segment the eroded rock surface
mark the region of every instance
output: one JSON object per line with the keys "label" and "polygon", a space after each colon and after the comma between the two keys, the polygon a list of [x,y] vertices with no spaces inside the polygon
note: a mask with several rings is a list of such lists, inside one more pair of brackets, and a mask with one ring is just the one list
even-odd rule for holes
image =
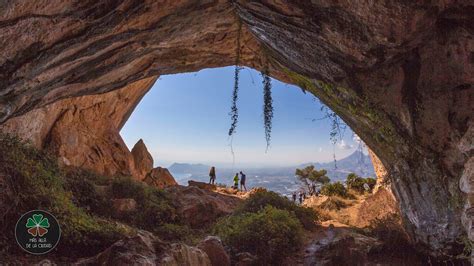
{"label": "eroded rock surface", "polygon": [[[28,115],[47,104],[69,97],[98,94],[84,97],[100,98],[101,93],[127,87],[135,81],[156,75],[189,71],[235,64],[239,20],[243,23],[241,35],[241,64],[261,69],[268,65],[272,76],[298,85],[317,96],[342,117],[375,153],[388,171],[393,189],[411,237],[435,255],[456,255],[459,251],[458,238],[468,235],[472,238],[472,189],[465,185],[471,183],[472,141],[474,84],[474,4],[471,0],[451,1],[374,1],[363,3],[356,1],[173,1],[165,4],[154,1],[41,1],[9,1],[0,3],[0,121],[9,123],[14,116],[26,114],[18,123],[33,135],[42,130],[40,115]],[[113,160],[109,148],[123,144],[114,131],[103,130],[97,135],[77,135],[90,127],[69,130],[60,127],[51,135],[60,139],[59,145],[53,146],[66,164],[103,165],[102,172],[120,172],[122,167],[130,163],[128,155],[117,155]],[[62,127],[78,119],[70,108],[57,123]],[[78,154],[64,147],[78,142],[85,143],[80,147],[96,147]],[[41,121],[56,121],[57,114],[45,112]],[[92,158],[83,156],[90,151]]]}
{"label": "eroded rock surface", "polygon": [[14,134],[24,139],[30,140],[32,144],[39,148],[47,149],[57,155],[61,164],[81,167],[95,171],[101,174],[112,176],[118,174],[135,176],[138,178],[142,175],[136,173],[134,159],[119,133],[128,118],[140,100],[155,82],[156,78],[152,77],[131,84],[121,89],[102,94],[85,96],[61,100],[54,103],[27,113],[21,116],[11,119],[0,126],[2,132]]}
{"label": "eroded rock surface", "polygon": [[72,265],[154,265],[181,266],[181,265],[192,266],[212,266],[206,253],[198,248],[179,243],[164,243],[151,233],[146,231],[139,231],[135,236],[129,237],[121,240],[115,243],[104,251],[91,258],[81,259]]}
{"label": "eroded rock surface", "polygon": [[170,193],[172,197],[178,205],[178,210],[179,216],[193,228],[201,228],[211,224],[221,217],[232,213],[242,199],[237,198],[237,197],[225,195],[218,193],[194,187],[173,186],[165,189]]}

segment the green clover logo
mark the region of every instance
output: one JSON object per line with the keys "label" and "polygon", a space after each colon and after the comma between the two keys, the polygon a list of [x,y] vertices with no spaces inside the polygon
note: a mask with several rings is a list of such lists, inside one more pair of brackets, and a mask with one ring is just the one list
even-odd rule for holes
{"label": "green clover logo", "polygon": [[50,227],[50,225],[48,219],[49,218],[43,218],[43,214],[33,214],[32,217],[27,219],[26,227],[30,229],[27,230],[29,234],[36,237],[37,235],[41,237],[47,233],[49,229],[45,229]]}

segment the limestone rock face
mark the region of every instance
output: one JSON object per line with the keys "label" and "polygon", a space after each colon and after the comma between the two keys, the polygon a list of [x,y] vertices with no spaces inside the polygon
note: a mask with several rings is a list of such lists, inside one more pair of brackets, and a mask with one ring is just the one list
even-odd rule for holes
{"label": "limestone rock face", "polygon": [[[105,92],[128,88],[131,92],[135,81],[162,74],[178,73],[235,64],[239,20],[243,24],[241,35],[241,64],[259,69],[268,66],[271,76],[298,85],[319,98],[339,115],[371,149],[385,166],[391,180],[391,186],[412,239],[435,255],[457,255],[461,249],[456,240],[469,234],[472,240],[472,189],[465,184],[471,184],[472,146],[474,83],[473,35],[474,3],[470,0],[450,1],[330,1],[326,0],[304,1],[171,1],[164,3],[153,1],[100,1],[46,0],[30,1],[13,0],[0,3],[0,121],[6,123],[19,118],[16,129],[53,147],[64,163],[84,166],[112,174],[131,164],[130,156],[110,149],[124,150],[117,132],[106,127],[94,132],[86,122],[95,118],[87,114],[85,121],[78,114],[96,111],[79,108],[75,111],[73,102],[66,103],[68,97],[90,97],[100,99]],[[48,136],[51,128],[63,112],[46,112],[47,104],[60,102],[67,106],[61,126],[52,134],[58,141],[36,136]],[[80,124],[77,130],[65,130],[70,121]],[[69,143],[82,150],[68,150]],[[93,126],[106,119],[99,116]],[[28,112],[41,112],[33,116]]]}
{"label": "limestone rock face", "polygon": [[140,139],[134,146],[131,151],[133,157],[134,165],[137,177],[141,180],[145,178],[146,174],[150,172],[153,168],[153,157],[152,157],[142,139]]}
{"label": "limestone rock face", "polygon": [[174,186],[178,184],[177,183],[171,174],[168,170],[168,169],[160,167],[156,167],[151,170],[142,181],[152,186],[154,186],[162,189],[170,186]]}
{"label": "limestone rock face", "polygon": [[156,78],[152,77],[131,84],[121,89],[102,94],[85,96],[61,100],[9,120],[0,126],[0,132],[15,134],[24,139],[30,140],[36,147],[48,149],[58,156],[60,163],[89,169],[105,175],[111,176],[116,174],[141,176],[141,168],[139,173],[135,173],[135,164],[134,159],[118,132],[122,127],[139,101],[155,82]]}
{"label": "limestone rock face", "polygon": [[376,184],[373,190],[373,193],[377,193],[378,189],[382,187],[386,189],[390,190],[390,179],[388,175],[388,173],[385,167],[375,153],[369,149],[368,148],[368,152],[372,162],[376,176]]}

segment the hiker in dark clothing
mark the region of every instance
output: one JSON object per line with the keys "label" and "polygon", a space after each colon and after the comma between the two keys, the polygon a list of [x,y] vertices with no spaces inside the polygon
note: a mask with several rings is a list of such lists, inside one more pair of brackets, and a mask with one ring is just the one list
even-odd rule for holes
{"label": "hiker in dark clothing", "polygon": [[240,172],[241,178],[240,182],[241,186],[241,192],[244,188],[246,192],[247,191],[245,183],[246,183],[246,176],[241,170]]}
{"label": "hiker in dark clothing", "polygon": [[301,191],[299,194],[299,203],[302,204],[303,200],[303,194]]}
{"label": "hiker in dark clothing", "polygon": [[297,193],[295,192],[293,192],[292,196],[293,202],[297,203],[296,202]]}
{"label": "hiker in dark clothing", "polygon": [[210,179],[209,184],[213,184],[215,183],[216,175],[215,168],[216,167],[212,166],[209,173]]}

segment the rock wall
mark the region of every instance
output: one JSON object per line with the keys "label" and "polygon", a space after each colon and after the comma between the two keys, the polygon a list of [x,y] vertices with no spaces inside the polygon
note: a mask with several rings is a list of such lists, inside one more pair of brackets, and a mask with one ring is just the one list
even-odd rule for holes
{"label": "rock wall", "polygon": [[[26,2],[14,1],[0,2],[0,121],[8,121],[15,117],[65,98],[104,93],[129,86],[135,81],[156,75],[199,70],[203,68],[235,64],[237,36],[241,36],[241,64],[259,69],[268,67],[272,76],[284,81],[296,84],[318,97],[340,115],[374,152],[386,168],[391,180],[391,185],[412,238],[435,255],[454,255],[460,253],[459,238],[472,237],[472,179],[474,92],[474,5],[471,0],[450,1],[325,1],[175,1],[164,3],[153,1],[102,1],[42,0]],[[23,123],[37,130],[36,122],[23,117]],[[65,113],[64,118],[71,122],[74,116]],[[243,26],[239,35],[239,20]]]}
{"label": "rock wall", "polygon": [[[141,167],[136,170],[134,157],[125,144],[119,133],[120,130],[140,100],[155,82],[156,77],[152,77],[132,83],[121,89],[102,94],[77,97],[61,100],[9,120],[0,126],[0,131],[17,135],[24,139],[30,140],[33,145],[49,150],[58,156],[61,164],[81,167],[95,171],[101,174],[112,176],[117,174],[132,175],[139,179],[143,179],[142,172],[148,170]],[[138,159],[137,166],[145,161]],[[151,168],[153,163],[151,158]]]}

